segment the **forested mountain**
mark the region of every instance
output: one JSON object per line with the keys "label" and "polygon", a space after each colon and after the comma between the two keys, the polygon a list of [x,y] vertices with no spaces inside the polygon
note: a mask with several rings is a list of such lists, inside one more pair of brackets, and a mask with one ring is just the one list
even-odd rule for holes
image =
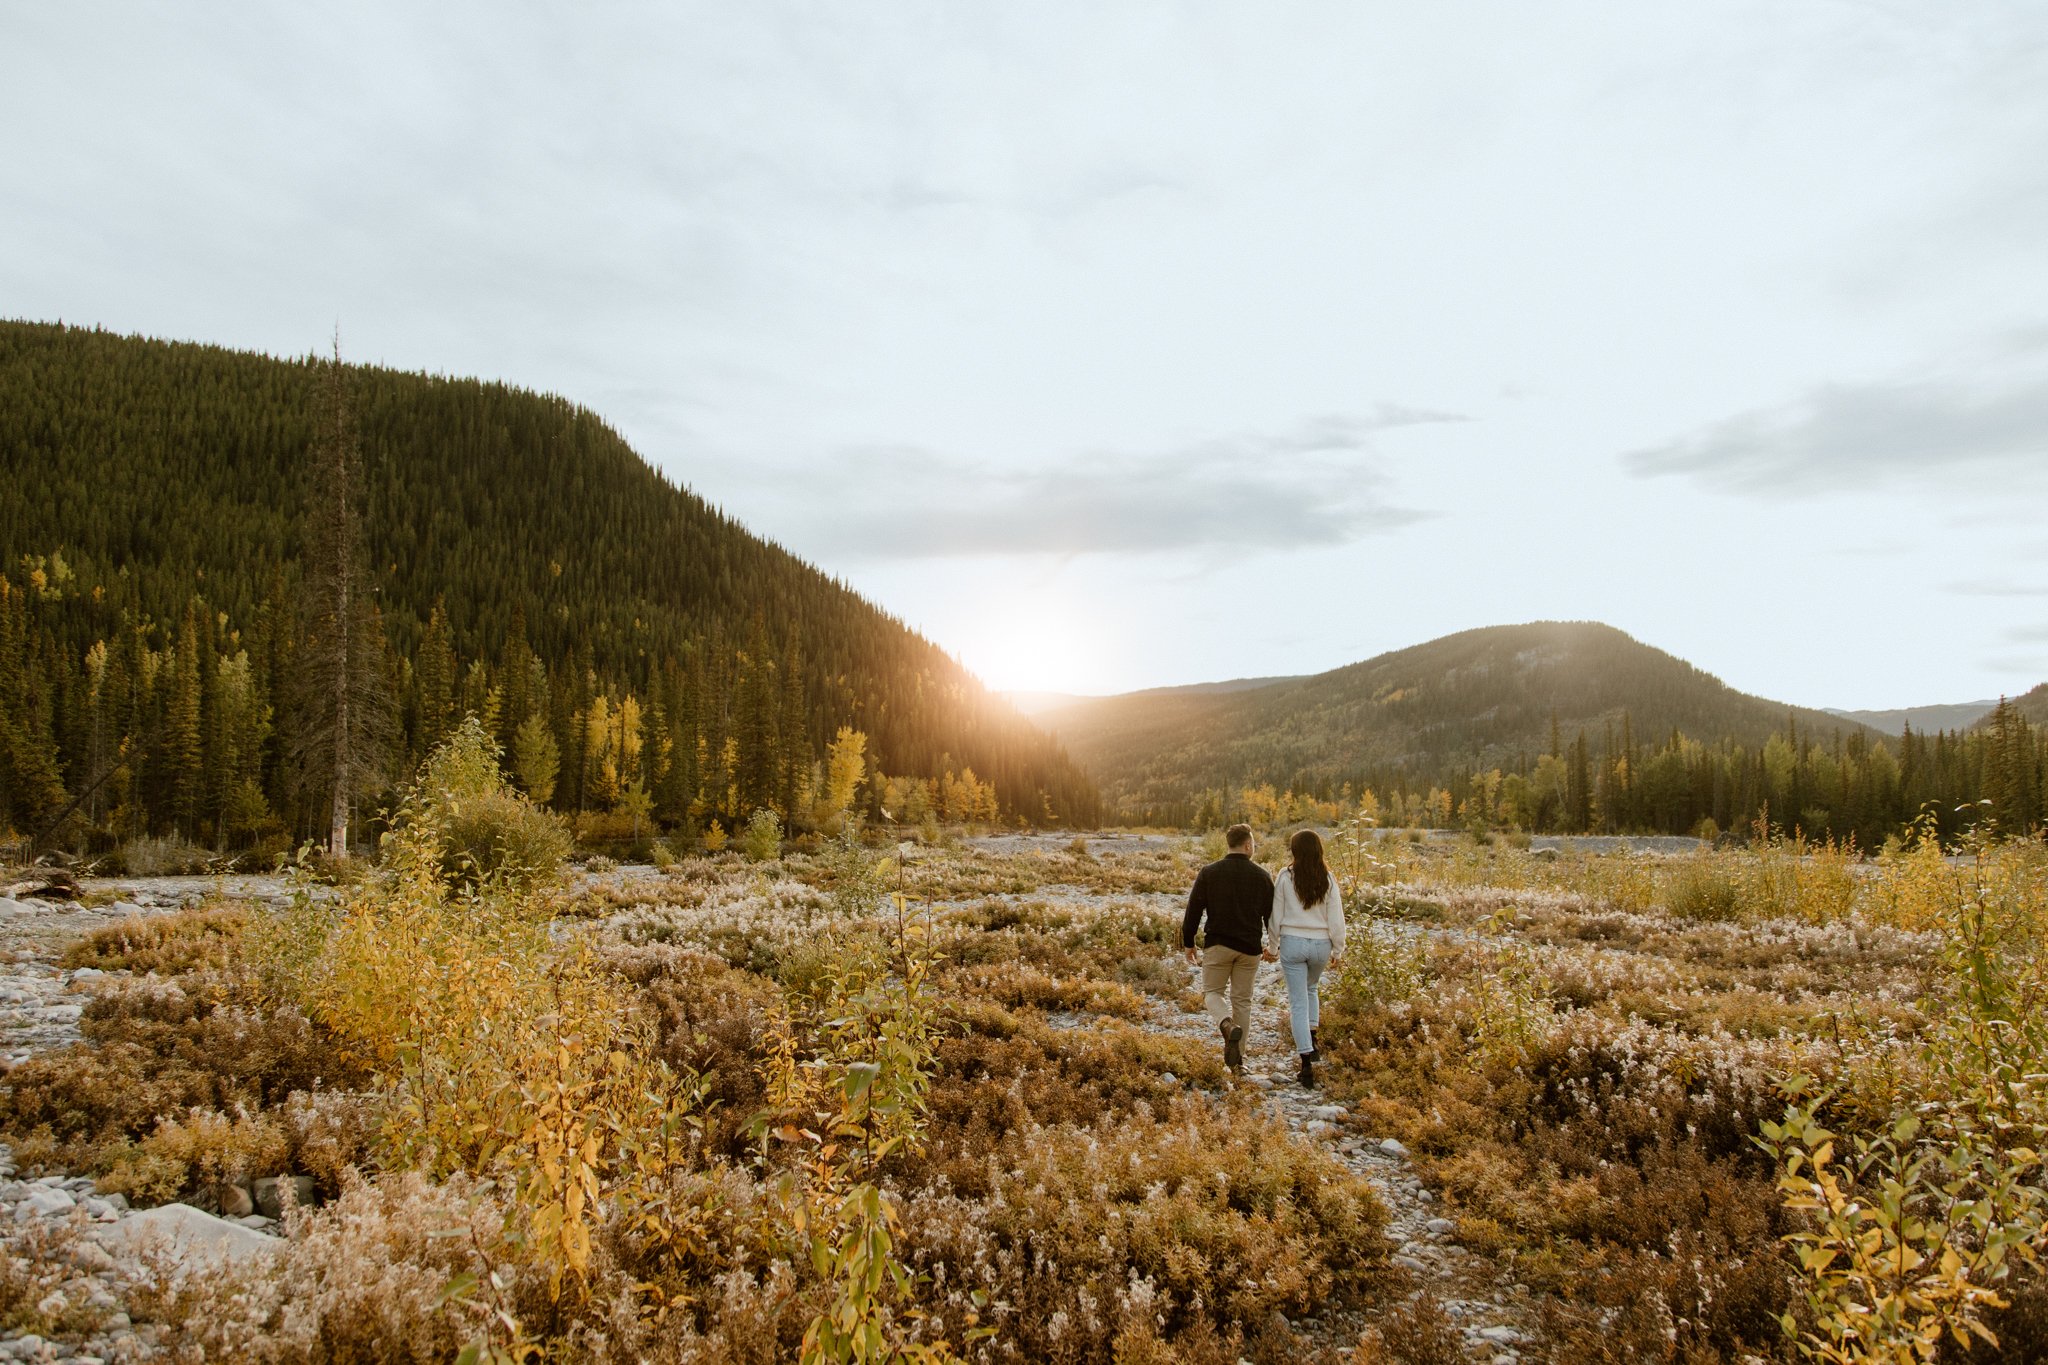
{"label": "forested mountain", "polygon": [[[1098,807],[1091,784],[1054,744],[940,650],[855,594],[662,478],[597,416],[565,400],[489,383],[348,366],[344,378],[360,457],[363,558],[387,650],[383,668],[397,728],[387,766],[394,779],[468,709],[484,715],[507,749],[556,750],[552,801],[569,812],[618,809],[672,823],[732,820],[766,805],[796,819],[814,767],[840,725],[866,733],[869,763],[898,780],[897,799],[918,810],[953,799],[961,813],[1092,822]],[[324,365],[37,323],[0,324],[0,831],[41,824],[99,780],[76,818],[115,833],[170,831],[227,844],[265,827],[312,828],[282,760],[310,502],[320,495],[310,459]]]}
{"label": "forested mountain", "polygon": [[1922,732],[1966,729],[1990,714],[1997,704],[1994,699],[1971,703],[1939,704],[1879,710],[1850,710],[1827,708],[1827,714],[1861,724],[1888,735],[1899,736],[1909,729]]}
{"label": "forested mountain", "polygon": [[[1746,826],[1768,809],[1774,824],[1877,840],[1928,801],[1984,791],[1987,753],[1961,736],[1910,736],[1888,748],[1867,728],[1818,711],[1788,707],[1738,692],[1696,667],[1599,623],[1541,623],[1470,630],[1316,676],[1242,690],[1166,689],[1074,703],[1037,716],[1100,783],[1111,806],[1139,819],[1205,821],[1270,807],[1350,806],[1366,793],[1401,821],[1444,824],[1460,819],[1541,829],[1688,832],[1710,819],[1720,829]],[[2043,734],[2007,729],[2014,820],[2030,828],[2039,819]]]}
{"label": "forested mountain", "polygon": [[[2012,711],[2033,725],[2039,727],[2048,727],[2048,683],[2042,683],[2018,697],[2009,699],[2008,704]],[[1988,729],[1996,723],[1995,712],[1976,721],[1973,728]]]}

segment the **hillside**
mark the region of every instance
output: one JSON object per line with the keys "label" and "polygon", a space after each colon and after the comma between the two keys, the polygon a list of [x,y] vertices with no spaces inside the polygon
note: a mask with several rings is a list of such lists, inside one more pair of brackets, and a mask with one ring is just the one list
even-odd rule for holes
{"label": "hillside", "polygon": [[[994,783],[1004,814],[1092,821],[1097,805],[1091,785],[1052,742],[938,648],[854,593],[662,478],[596,415],[563,399],[484,382],[351,366],[348,379],[360,437],[370,577],[390,644],[392,687],[406,726],[400,756],[416,756],[458,706],[500,696],[502,737],[511,740],[516,707],[548,716],[564,759],[560,804],[600,807],[639,779],[677,820],[697,809],[730,817],[789,792],[842,723],[861,728],[886,773],[938,778],[954,767]],[[47,728],[67,790],[105,759],[107,724],[146,724],[165,699],[145,695],[120,717],[91,717],[88,651],[154,681],[153,658],[193,649],[201,696],[220,667],[244,653],[262,703],[275,711],[289,654],[319,364],[37,323],[0,322],[0,572],[12,578],[18,622],[13,699],[18,724]],[[9,779],[0,742],[0,833],[55,799],[46,777]],[[604,751],[592,718],[611,719],[632,699],[643,732]],[[287,800],[272,726],[255,776],[275,810]],[[223,818],[188,792],[172,821],[189,832]],[[137,763],[135,796],[149,808],[150,790]]]}
{"label": "hillside", "polygon": [[1708,742],[1729,739],[1757,748],[1791,722],[1811,734],[1861,730],[1851,722],[1741,694],[1698,668],[1598,623],[1536,623],[1467,631],[1315,676],[1232,693],[1175,688],[1082,702],[1038,716],[1101,786],[1106,800],[1120,809],[1148,809],[1186,801],[1191,793],[1261,782],[1317,793],[1396,780],[1448,783],[1456,772],[1516,765],[1518,758],[1548,751],[1554,719],[1565,744],[1583,731],[1599,746],[1610,727],[1619,745],[1624,718],[1634,743],[1659,743],[1675,730]]}
{"label": "hillside", "polygon": [[1989,714],[1997,704],[1994,699],[1977,702],[1954,704],[1938,704],[1880,710],[1849,710],[1826,708],[1827,714],[1862,724],[1887,735],[1900,736],[1908,726],[1919,733],[1967,729]]}
{"label": "hillside", "polygon": [[[1299,677],[1290,675],[1240,679],[1154,688],[1117,696],[1161,699],[1179,695],[1191,696],[1212,695],[1253,690],[1281,683],[1299,681]],[[1112,696],[1045,692],[1012,692],[1004,694],[1024,715],[1035,717],[1048,713],[1065,711],[1088,704],[1112,700]]]}
{"label": "hillside", "polygon": [[[2048,727],[2048,683],[2042,683],[2019,696],[2008,699],[2010,707],[2031,725],[2037,727]],[[1989,726],[1991,719],[1990,712],[1996,707],[1994,703],[1986,708],[1986,714],[1975,722],[1973,728],[1984,729]]]}

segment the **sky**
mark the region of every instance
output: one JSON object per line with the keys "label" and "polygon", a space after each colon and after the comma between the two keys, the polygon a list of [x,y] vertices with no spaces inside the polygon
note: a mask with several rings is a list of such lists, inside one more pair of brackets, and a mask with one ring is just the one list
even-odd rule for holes
{"label": "sky", "polygon": [[1377,4],[960,3],[169,5],[0,3],[0,313],[298,356],[339,335],[349,359],[555,391],[601,414],[670,477],[872,598],[1002,688],[1086,692],[1322,670],[1475,626],[1543,619],[1605,620],[1757,694],[1813,706],[1881,707],[1990,698],[2048,680],[2048,8],[2035,3]]}

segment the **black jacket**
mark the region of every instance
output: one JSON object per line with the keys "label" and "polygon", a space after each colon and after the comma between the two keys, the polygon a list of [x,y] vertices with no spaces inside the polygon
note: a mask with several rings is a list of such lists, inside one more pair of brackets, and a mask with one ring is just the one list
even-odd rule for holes
{"label": "black jacket", "polygon": [[1234,853],[1201,869],[1189,894],[1183,925],[1183,947],[1194,947],[1196,933],[1206,915],[1208,924],[1203,946],[1227,946],[1243,953],[1261,953],[1263,928],[1270,919],[1274,895],[1274,879],[1247,854]]}

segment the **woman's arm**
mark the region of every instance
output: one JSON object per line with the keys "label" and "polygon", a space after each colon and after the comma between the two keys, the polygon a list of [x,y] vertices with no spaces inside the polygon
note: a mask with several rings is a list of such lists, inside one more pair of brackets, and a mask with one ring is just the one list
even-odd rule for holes
{"label": "woman's arm", "polygon": [[1342,953],[1345,947],[1347,928],[1341,891],[1333,875],[1326,898],[1328,929],[1333,957]]}

